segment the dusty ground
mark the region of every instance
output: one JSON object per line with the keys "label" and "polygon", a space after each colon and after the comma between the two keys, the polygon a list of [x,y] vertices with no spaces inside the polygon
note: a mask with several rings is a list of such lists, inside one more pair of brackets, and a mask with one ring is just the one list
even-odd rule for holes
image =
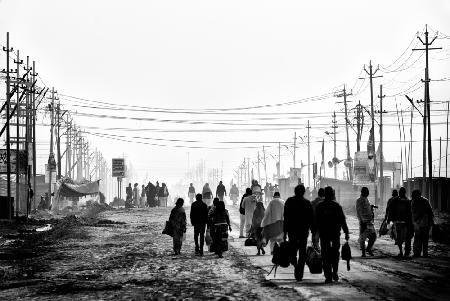
{"label": "dusty ground", "polygon": [[238,226],[239,216],[236,208],[228,206],[233,222],[233,231],[230,238],[230,249],[222,260],[209,253],[203,258],[193,256],[193,229],[189,225],[187,239],[183,247],[181,256],[171,256],[172,238],[160,234],[164,223],[168,217],[170,208],[119,210],[108,211],[82,219],[66,218],[59,222],[53,219],[54,228],[50,233],[24,234],[0,239],[0,300],[182,300],[382,300],[450,300],[450,249],[448,245],[430,243],[430,258],[400,260],[394,257],[398,252],[392,241],[386,236],[378,239],[375,246],[375,256],[364,259],[360,255],[357,244],[358,223],[354,217],[348,215],[353,259],[350,272],[346,270],[342,260],[340,266],[340,282],[325,286],[323,275],[311,275],[306,267],[303,282],[295,282],[292,267],[285,269],[279,268],[276,276],[267,274],[272,267],[270,255],[255,256],[256,247],[243,247],[244,239],[238,239]]}
{"label": "dusty ground", "polygon": [[82,225],[72,220],[70,225],[74,231],[61,234],[62,240],[47,239],[45,243],[31,242],[25,244],[26,251],[20,256],[15,253],[7,252],[12,246],[10,241],[0,249],[0,300],[67,300],[71,299],[86,300],[143,300],[177,300],[181,299],[192,300],[204,299],[208,300],[263,300],[298,299],[297,293],[291,289],[281,289],[266,281],[261,269],[253,267],[247,258],[237,249],[231,249],[222,260],[209,253],[203,258],[193,256],[193,227],[188,227],[187,240],[183,247],[181,256],[171,256],[171,237],[161,235],[162,227],[169,214],[169,209],[134,209],[129,211],[117,210],[102,213],[101,218],[114,222],[103,221],[92,225]]}

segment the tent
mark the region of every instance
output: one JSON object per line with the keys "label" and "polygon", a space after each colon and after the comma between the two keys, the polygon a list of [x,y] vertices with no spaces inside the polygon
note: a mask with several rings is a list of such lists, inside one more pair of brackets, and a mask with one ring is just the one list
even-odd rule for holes
{"label": "tent", "polygon": [[96,181],[82,184],[61,183],[58,193],[60,197],[83,197],[89,195],[98,194],[99,192],[99,180]]}

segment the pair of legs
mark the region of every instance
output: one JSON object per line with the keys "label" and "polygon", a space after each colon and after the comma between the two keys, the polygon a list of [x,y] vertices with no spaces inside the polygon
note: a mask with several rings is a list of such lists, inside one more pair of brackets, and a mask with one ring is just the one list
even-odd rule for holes
{"label": "pair of legs", "polygon": [[173,238],[173,250],[175,255],[179,255],[181,250],[182,244],[182,239],[183,235],[181,232],[181,234],[176,231],[174,231]]}
{"label": "pair of legs", "polygon": [[243,238],[244,236],[245,219],[245,215],[241,214],[240,215],[240,235],[239,233],[240,238]]}
{"label": "pair of legs", "polygon": [[306,260],[306,253],[307,241],[308,235],[302,235],[295,233],[288,232],[289,240],[289,244],[290,242],[291,246],[293,253],[293,259],[296,259],[297,254],[298,252],[298,261],[296,260],[295,265],[295,269],[294,274],[297,281],[301,281],[303,277],[304,272],[304,268]]}
{"label": "pair of legs", "polygon": [[320,241],[322,258],[324,274],[326,283],[330,283],[333,278],[336,282],[339,279],[338,274],[338,268],[339,260],[340,252],[339,254],[340,242],[340,236],[330,238],[326,237],[320,237]]}
{"label": "pair of legs", "polygon": [[[203,251],[205,232],[206,224],[194,224],[194,232],[195,250],[195,254],[198,255],[203,256]],[[199,241],[199,235],[200,237],[200,244]]]}
{"label": "pair of legs", "polygon": [[[398,247],[399,248],[399,252],[398,257],[409,256],[411,249],[411,240],[410,235],[408,232],[408,225],[404,222],[394,222],[393,230],[394,230],[395,239],[395,243]],[[403,243],[405,243],[405,253],[403,253]]]}
{"label": "pair of legs", "polygon": [[[360,235],[359,240],[360,244],[360,248],[362,252],[362,257],[366,257],[366,250],[369,255],[373,256],[372,249],[373,246],[376,240],[376,232],[373,225],[371,224],[366,224],[360,223]],[[368,244],[366,249],[365,243],[367,238],[368,240]]]}
{"label": "pair of legs", "polygon": [[414,256],[418,257],[422,253],[424,258],[428,256],[428,247],[429,235],[430,227],[415,227],[414,230],[414,237],[413,250]]}

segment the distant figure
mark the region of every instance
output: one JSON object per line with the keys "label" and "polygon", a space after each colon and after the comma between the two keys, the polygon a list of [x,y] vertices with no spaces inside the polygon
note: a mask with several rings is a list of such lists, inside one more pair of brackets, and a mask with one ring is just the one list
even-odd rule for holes
{"label": "distant figure", "polygon": [[173,230],[173,247],[174,255],[179,255],[181,250],[183,238],[185,234],[186,230],[186,216],[185,211],[183,207],[184,201],[181,197],[176,202],[176,206],[172,209],[170,214],[169,221]]}
{"label": "distant figure", "polygon": [[[349,241],[349,232],[344,213],[341,206],[334,199],[334,193],[332,188],[328,186],[324,190],[324,200],[318,203],[316,209],[316,224],[320,238],[324,274],[325,278],[325,283],[331,283],[332,279],[338,281],[339,250],[340,246],[340,235],[341,227],[345,234],[345,240]],[[319,190],[319,196],[321,193],[319,188]]]}
{"label": "distant figure", "polygon": [[305,191],[305,198],[309,199],[307,200],[311,199],[311,192],[308,186]]}
{"label": "distant figure", "polygon": [[[366,187],[362,187],[361,192],[361,196],[357,199],[356,204],[356,211],[359,222],[360,237],[359,238],[360,246],[362,253],[362,257],[366,257],[366,252],[371,256],[373,256],[372,248],[376,240],[376,233],[373,222],[374,218],[373,208],[368,199],[369,193],[369,189]],[[365,246],[366,239],[368,239],[368,243],[367,248]]]}
{"label": "distant figure", "polygon": [[219,184],[216,189],[216,197],[218,197],[220,201],[224,202],[224,196],[226,196],[227,195],[225,186],[223,184],[221,180],[219,183]]}
{"label": "distant figure", "polygon": [[269,203],[265,211],[263,221],[262,219],[261,225],[263,228],[263,236],[269,243],[271,254],[273,253],[274,246],[276,242],[281,243],[283,240],[283,232],[284,210],[284,200],[280,199],[280,195],[277,191],[273,197],[273,198]]}
{"label": "distant figure", "polygon": [[207,206],[212,206],[213,194],[209,186],[209,183],[207,183],[203,186],[202,193],[203,200]]}
{"label": "distant figure", "polygon": [[146,188],[147,204],[148,207],[155,207],[156,205],[156,187],[150,182],[149,182]]}
{"label": "distant figure", "polygon": [[252,191],[250,188],[246,188],[246,192],[243,195],[241,199],[239,207],[240,217],[240,234],[239,238],[244,238],[245,217],[245,210],[243,202],[245,198],[251,195],[252,195]]}
{"label": "distant figure", "polygon": [[136,183],[134,184],[133,193],[133,204],[135,208],[139,207],[140,199],[140,195],[139,190],[138,183]]}
{"label": "distant figure", "polygon": [[257,246],[257,254],[255,255],[264,255],[265,253],[263,239],[262,231],[263,229],[261,225],[262,225],[262,221],[264,217],[265,211],[264,205],[262,199],[261,199],[257,201],[255,209],[253,215],[252,220],[251,231],[250,229],[251,234],[256,241],[257,243],[256,248]]}
{"label": "distant figure", "polygon": [[258,186],[261,191],[262,188],[260,184],[259,184],[257,180],[253,179],[252,182],[251,188],[253,192],[253,188],[256,186]]}
{"label": "distant figure", "polygon": [[162,185],[160,189],[159,190],[159,202],[161,207],[167,207],[167,201],[169,194],[167,187],[165,183],[162,183]]}
{"label": "distant figure", "polygon": [[155,206],[160,206],[160,198],[159,200],[160,195],[161,191],[160,193],[161,188],[158,181],[156,182],[155,191]]}
{"label": "distant figure", "polygon": [[318,192],[318,195],[311,203],[313,210],[314,215],[313,224],[313,228],[314,230],[312,234],[312,243],[315,248],[319,251],[320,251],[319,238],[319,234],[317,230],[317,210],[316,212],[317,207],[325,198],[325,190],[321,187]]}
{"label": "distant figure", "polygon": [[[409,256],[411,249],[411,238],[407,230],[411,229],[412,221],[411,205],[411,201],[406,197],[406,190],[403,186],[400,190],[400,198],[398,195],[397,190],[393,189],[392,197],[389,201],[386,211],[386,220],[388,224],[392,221],[393,223],[393,230],[395,242],[399,249],[398,257]],[[403,250],[402,246],[404,241],[405,243],[405,254],[403,254]]]}
{"label": "distant figure", "polygon": [[428,257],[428,244],[430,228],[434,223],[434,214],[431,207],[430,202],[425,198],[421,196],[420,190],[414,190],[412,193],[412,219],[414,227],[414,236],[413,253],[414,257],[419,257],[422,253],[424,257]]}
{"label": "distant figure", "polygon": [[191,205],[194,201],[195,196],[196,197],[195,193],[195,189],[192,183],[191,182],[188,190],[188,194],[190,201]]}
{"label": "distant figure", "polygon": [[132,206],[133,193],[133,189],[131,185],[131,183],[129,183],[129,184],[126,188],[126,198],[125,207],[127,208],[131,208]]}
{"label": "distant figure", "polygon": [[145,207],[146,201],[146,190],[145,185],[142,185],[141,191],[140,202],[140,207],[143,208]]}
{"label": "distant figure", "polygon": [[239,196],[239,190],[237,186],[235,185],[237,184],[233,184],[233,185],[230,189],[230,199],[232,200],[233,204],[233,205],[237,205],[237,201]]}
{"label": "distant figure", "polygon": [[298,261],[295,266],[295,270],[294,274],[297,281],[301,281],[303,277],[304,267],[306,259],[306,255],[307,239],[313,224],[313,210],[310,201],[304,198],[305,188],[303,185],[297,185],[294,190],[295,196],[288,198],[285,203],[284,214],[284,238],[289,237],[289,241],[295,252],[295,255],[299,254]]}
{"label": "distant figure", "polygon": [[[190,217],[191,223],[194,228],[195,254],[196,255],[203,256],[203,252],[204,240],[206,225],[208,221],[208,212],[207,205],[203,202],[201,194],[196,194],[196,201],[193,202],[191,206]],[[198,239],[200,235],[200,245]]]}
{"label": "distant figure", "polygon": [[264,188],[264,193],[265,203],[268,204],[270,202],[271,198],[270,187],[268,182],[266,182],[266,184]]}
{"label": "distant figure", "polygon": [[[280,192],[278,184],[275,184],[273,188],[273,193],[278,192]],[[280,194],[281,196],[281,193]]]}
{"label": "distant figure", "polygon": [[212,232],[213,244],[214,245],[213,249],[220,259],[223,257],[223,252],[228,251],[228,231],[232,232],[231,231],[230,221],[228,212],[225,208],[225,204],[223,201],[219,201],[216,206],[212,213],[211,221],[213,225]]}

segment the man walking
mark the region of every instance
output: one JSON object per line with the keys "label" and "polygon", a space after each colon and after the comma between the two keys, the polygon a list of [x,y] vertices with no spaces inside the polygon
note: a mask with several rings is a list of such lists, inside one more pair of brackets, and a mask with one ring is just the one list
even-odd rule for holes
{"label": "man walking", "polygon": [[244,238],[245,217],[244,199],[252,194],[252,190],[250,188],[246,188],[246,191],[242,197],[241,200],[239,208],[240,216],[240,233],[239,238]]}
{"label": "man walking", "polygon": [[[368,199],[369,193],[369,189],[366,187],[362,187],[361,192],[361,196],[357,199],[356,203],[356,207],[357,217],[359,221],[359,225],[360,235],[359,240],[362,253],[362,257],[366,257],[366,252],[371,256],[373,256],[372,248],[376,239],[376,233],[373,222],[374,218],[373,209],[373,205],[371,205]],[[366,239],[368,239],[368,243],[367,248],[365,246]]]}
{"label": "man walking", "polygon": [[324,188],[320,188],[318,192],[318,195],[311,203],[313,210],[314,217],[313,222],[313,228],[314,230],[312,234],[312,243],[315,248],[320,251],[319,238],[319,233],[317,225],[317,206],[324,200],[325,194]]}
{"label": "man walking", "polygon": [[[194,227],[195,252],[195,256],[203,256],[203,251],[205,230],[208,219],[208,214],[207,205],[203,202],[201,194],[196,194],[196,201],[193,202],[191,206],[190,217],[191,223]],[[200,245],[198,239],[200,235]]]}
{"label": "man walking", "polygon": [[216,193],[216,197],[218,197],[220,201],[224,202],[224,196],[226,196],[226,189],[222,182],[223,181],[220,181],[218,187],[217,185]]}
{"label": "man walking", "polygon": [[[398,257],[407,257],[410,255],[411,247],[411,237],[409,231],[411,228],[412,221],[411,206],[411,202],[406,196],[406,190],[403,186],[400,189],[400,196],[395,196],[396,189],[393,193],[393,197],[389,200],[388,205],[386,212],[386,220],[388,224],[392,221],[393,223],[393,229],[395,240],[395,244],[399,247],[399,252]],[[405,242],[405,252],[403,255],[403,242]]]}
{"label": "man walking", "polygon": [[430,227],[434,224],[434,215],[431,206],[429,202],[426,198],[422,197],[420,190],[414,190],[412,193],[412,219],[414,227],[414,236],[413,253],[414,257],[419,257],[422,253],[424,257],[428,257],[428,244]]}
{"label": "man walking", "polygon": [[306,254],[307,238],[312,227],[313,217],[313,210],[310,201],[304,198],[305,188],[303,185],[297,185],[294,190],[295,196],[288,198],[285,203],[284,212],[284,239],[288,236],[294,252],[294,256],[296,257],[298,251],[299,256],[298,261],[295,265],[295,270],[294,274],[297,281],[301,281],[303,277],[304,267],[306,259]]}
{"label": "man walking", "polygon": [[[341,206],[334,199],[333,189],[329,186],[324,189],[324,200],[317,205],[316,212],[316,216],[317,226],[320,237],[320,242],[322,253],[323,267],[325,279],[325,283],[331,283],[332,279],[338,282],[338,270],[340,241],[341,227],[345,234],[345,238],[348,242],[349,236],[349,232],[344,213]],[[319,195],[321,193],[319,189]]]}

